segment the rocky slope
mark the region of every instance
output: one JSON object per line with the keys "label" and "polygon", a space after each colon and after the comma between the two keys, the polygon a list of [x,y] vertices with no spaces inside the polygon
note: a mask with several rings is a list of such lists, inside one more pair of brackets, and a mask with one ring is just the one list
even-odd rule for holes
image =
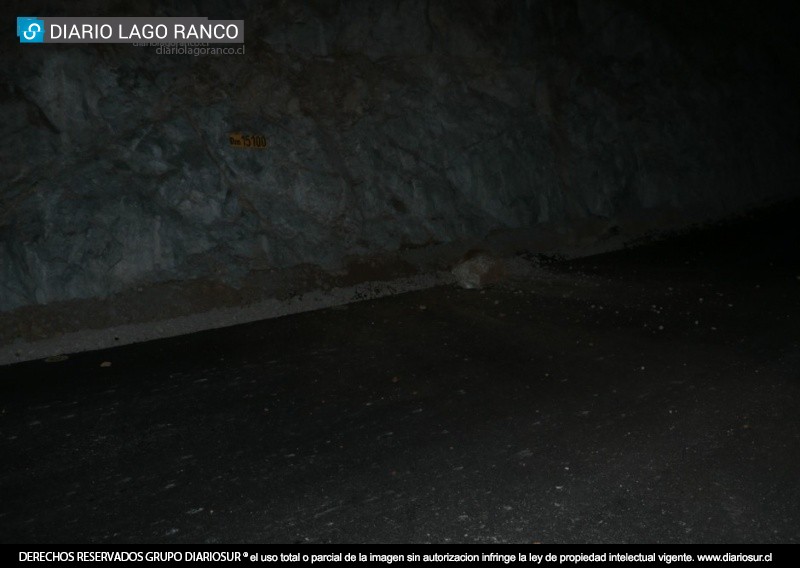
{"label": "rocky slope", "polygon": [[[610,1],[496,1],[414,0],[393,2],[320,0],[307,2],[195,2],[188,7],[164,9],[153,3],[82,3],[80,13],[45,4],[11,3],[19,15],[191,15],[246,19],[246,54],[222,56],[158,55],[154,47],[22,45],[5,33],[0,80],[0,311],[76,298],[99,298],[144,284],[205,278],[233,285],[253,272],[309,265],[333,272],[349,260],[442,243],[477,242],[492,234],[547,225],[568,235],[574,226],[590,226],[597,239],[634,218],[654,232],[735,213],[755,204],[791,196],[798,188],[798,110],[791,78],[796,54],[781,34],[784,18],[748,18],[747,5],[729,4],[724,14],[678,2],[671,8]],[[228,144],[230,131],[265,135],[267,149],[239,149]]]}

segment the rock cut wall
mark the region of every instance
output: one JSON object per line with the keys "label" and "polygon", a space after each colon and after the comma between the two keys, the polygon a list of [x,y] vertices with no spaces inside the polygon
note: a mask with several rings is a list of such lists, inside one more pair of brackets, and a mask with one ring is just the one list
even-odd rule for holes
{"label": "rock cut wall", "polygon": [[[0,311],[70,299],[102,297],[146,283],[206,279],[234,284],[250,272],[309,265],[336,271],[347,258],[362,258],[441,243],[478,241],[493,233],[544,225],[565,229],[590,219],[604,230],[628,218],[651,219],[653,231],[675,228],[658,221],[661,211],[678,212],[670,218],[696,221],[721,217],[757,204],[797,195],[799,131],[793,77],[797,55],[783,39],[781,14],[756,18],[745,4],[725,3],[728,20],[689,3],[642,3],[607,1],[318,0],[305,2],[196,2],[166,10],[157,3],[81,3],[79,12],[50,4],[10,3],[19,14],[66,15],[193,15],[246,19],[246,54],[223,56],[157,55],[155,48],[124,45],[21,46],[10,32],[3,36],[0,105]],[[265,150],[241,150],[228,145],[228,132],[264,134],[269,144]]]}

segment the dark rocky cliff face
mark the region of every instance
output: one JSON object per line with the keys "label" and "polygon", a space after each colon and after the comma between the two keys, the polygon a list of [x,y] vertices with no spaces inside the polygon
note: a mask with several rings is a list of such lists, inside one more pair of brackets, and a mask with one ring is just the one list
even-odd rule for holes
{"label": "dark rocky cliff face", "polygon": [[[568,241],[575,227],[590,227],[589,238],[602,238],[613,227],[622,227],[622,237],[723,217],[756,205],[797,195],[800,141],[796,84],[797,52],[789,29],[793,14],[760,14],[761,4],[728,3],[579,1],[377,1],[241,2],[196,1],[189,8],[152,2],[81,3],[78,11],[49,3],[14,3],[5,11],[0,98],[0,311],[76,298],[99,298],[144,284],[205,278],[233,285],[252,272],[309,265],[333,272],[351,258],[367,258],[443,243],[472,243],[503,232],[548,227]],[[223,56],[158,55],[154,48],[123,45],[19,45],[12,32],[14,15],[193,15],[246,19],[246,54]],[[245,150],[229,146],[228,133],[238,131],[266,136],[267,149]]]}

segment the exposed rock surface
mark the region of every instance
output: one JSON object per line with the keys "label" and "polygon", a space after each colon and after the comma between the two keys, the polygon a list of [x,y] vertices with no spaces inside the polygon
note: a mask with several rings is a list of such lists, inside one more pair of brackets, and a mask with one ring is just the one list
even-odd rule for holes
{"label": "exposed rock surface", "polygon": [[478,289],[498,283],[505,277],[506,270],[502,259],[493,258],[491,255],[481,251],[477,251],[468,255],[465,259],[458,263],[452,271],[454,277],[457,284],[463,288],[468,289]]}
{"label": "exposed rock surface", "polygon": [[[476,242],[498,232],[530,228],[545,223],[568,231],[582,222],[598,228],[589,238],[600,238],[626,217],[652,218],[652,230],[673,228],[658,222],[660,211],[679,211],[683,221],[713,219],[792,194],[798,188],[798,110],[790,65],[796,56],[781,41],[780,17],[735,19],[753,26],[743,31],[689,3],[674,10],[693,9],[694,29],[671,13],[626,2],[587,1],[469,2],[443,0],[387,2],[318,0],[311,2],[195,2],[190,10],[166,11],[155,3],[81,3],[80,15],[191,15],[246,19],[246,54],[225,56],[157,55],[155,48],[120,45],[20,46],[11,34],[4,34],[0,100],[0,311],[70,299],[101,297],[145,284],[203,278],[234,286],[251,272],[311,265],[333,272],[351,259],[440,243]],[[264,134],[269,144],[265,150],[241,150],[228,145],[228,132]],[[9,13],[66,16],[52,7],[11,2]]]}

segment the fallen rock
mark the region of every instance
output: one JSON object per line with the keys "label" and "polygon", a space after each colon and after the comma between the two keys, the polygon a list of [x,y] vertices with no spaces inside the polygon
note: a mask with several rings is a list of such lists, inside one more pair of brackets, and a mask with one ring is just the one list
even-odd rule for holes
{"label": "fallen rock", "polygon": [[487,253],[479,251],[474,251],[467,254],[464,259],[453,268],[452,273],[455,277],[456,281],[462,288],[469,289],[480,289],[497,283],[503,280],[506,276],[506,271],[505,266],[502,260],[494,257]]}

